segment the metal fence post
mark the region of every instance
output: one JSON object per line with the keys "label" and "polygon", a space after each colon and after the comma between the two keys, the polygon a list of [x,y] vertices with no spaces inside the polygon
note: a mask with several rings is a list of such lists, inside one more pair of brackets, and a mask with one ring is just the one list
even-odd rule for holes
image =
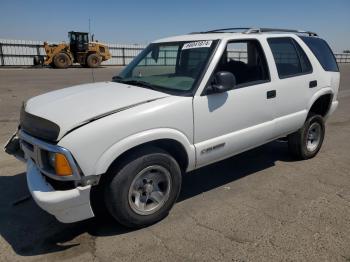
{"label": "metal fence post", "polygon": [[37,56],[41,57],[40,56],[40,45],[37,45],[36,48],[37,52]]}
{"label": "metal fence post", "polygon": [[4,44],[0,43],[0,52],[1,66],[5,66],[5,64],[3,52],[3,45]]}
{"label": "metal fence post", "polygon": [[167,50],[164,50],[164,66],[168,65],[167,64],[166,59],[167,61]]}
{"label": "metal fence post", "polygon": [[122,56],[123,66],[127,65],[126,64],[125,53],[125,48],[122,48]]}

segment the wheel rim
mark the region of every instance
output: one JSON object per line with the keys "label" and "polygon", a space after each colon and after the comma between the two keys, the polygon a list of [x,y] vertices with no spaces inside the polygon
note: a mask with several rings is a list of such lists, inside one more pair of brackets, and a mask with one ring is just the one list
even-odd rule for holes
{"label": "wheel rim", "polygon": [[306,142],[307,150],[311,152],[316,150],[318,147],[321,139],[321,135],[322,129],[320,124],[316,122],[314,123],[312,123],[309,128],[307,134],[307,138]]}
{"label": "wheel rim", "polygon": [[160,209],[166,202],[168,200],[171,188],[171,176],[169,171],[165,168],[159,165],[154,165],[145,168],[136,175],[131,184],[129,191],[129,204],[133,211],[141,215],[149,215],[154,213]]}

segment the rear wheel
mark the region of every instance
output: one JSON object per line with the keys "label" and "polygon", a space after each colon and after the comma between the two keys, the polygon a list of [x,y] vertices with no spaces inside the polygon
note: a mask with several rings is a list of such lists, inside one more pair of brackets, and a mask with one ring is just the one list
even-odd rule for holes
{"label": "rear wheel", "polygon": [[71,61],[69,57],[66,53],[60,53],[56,55],[55,55],[53,63],[55,68],[63,69],[67,68],[71,65]]}
{"label": "rear wheel", "polygon": [[322,145],[324,139],[325,131],[325,127],[323,117],[319,115],[311,114],[307,119],[304,124],[302,128],[296,132],[288,136],[288,141],[289,149],[293,156],[294,156],[298,159],[302,159],[303,160],[312,158],[316,156]]}
{"label": "rear wheel", "polygon": [[91,68],[94,68],[99,67],[102,61],[101,57],[96,54],[91,54],[87,57],[86,64],[87,66]]}
{"label": "rear wheel", "polygon": [[140,151],[129,158],[118,168],[113,168],[109,174],[112,178],[110,182],[106,185],[105,196],[105,200],[107,208],[111,215],[120,223],[128,227],[143,227],[154,223],[164,218],[168,213],[176,201],[180,191],[181,185],[181,171],[179,166],[175,159],[166,152],[157,148],[151,148]]}
{"label": "rear wheel", "polygon": [[33,64],[36,66],[41,65],[42,67],[44,60],[43,62],[43,58],[39,56],[34,56],[33,60]]}

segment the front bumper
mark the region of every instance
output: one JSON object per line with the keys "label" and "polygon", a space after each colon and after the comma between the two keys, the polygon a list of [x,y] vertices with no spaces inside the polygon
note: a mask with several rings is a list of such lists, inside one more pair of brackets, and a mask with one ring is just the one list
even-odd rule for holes
{"label": "front bumper", "polygon": [[79,186],[71,190],[55,191],[49,183],[45,179],[31,159],[27,159],[27,181],[29,190],[34,200],[42,209],[55,216],[60,222],[69,223],[78,221],[94,217],[94,214],[90,202],[90,195],[91,185],[80,187]]}
{"label": "front bumper", "polygon": [[[69,223],[95,217],[90,203],[90,198],[91,184],[81,183],[83,182],[74,161],[69,151],[56,145],[49,144],[41,140],[39,140],[19,130],[11,138],[5,146],[5,152],[27,163],[27,182],[29,190],[35,202],[44,210],[53,215],[60,221],[64,223]],[[65,154],[73,167],[74,173],[72,177],[61,177],[58,179],[64,183],[72,181],[80,183],[71,189],[67,190],[55,190],[48,181],[49,178],[58,180],[56,175],[51,174],[45,167],[42,157],[42,150],[54,152],[59,152]]]}

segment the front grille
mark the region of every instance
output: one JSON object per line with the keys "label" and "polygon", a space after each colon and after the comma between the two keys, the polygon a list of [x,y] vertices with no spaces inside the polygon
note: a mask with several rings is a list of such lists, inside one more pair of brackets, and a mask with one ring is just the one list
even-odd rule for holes
{"label": "front grille", "polygon": [[31,144],[23,140],[22,141],[22,146],[24,146],[32,152],[34,152],[34,146]]}

